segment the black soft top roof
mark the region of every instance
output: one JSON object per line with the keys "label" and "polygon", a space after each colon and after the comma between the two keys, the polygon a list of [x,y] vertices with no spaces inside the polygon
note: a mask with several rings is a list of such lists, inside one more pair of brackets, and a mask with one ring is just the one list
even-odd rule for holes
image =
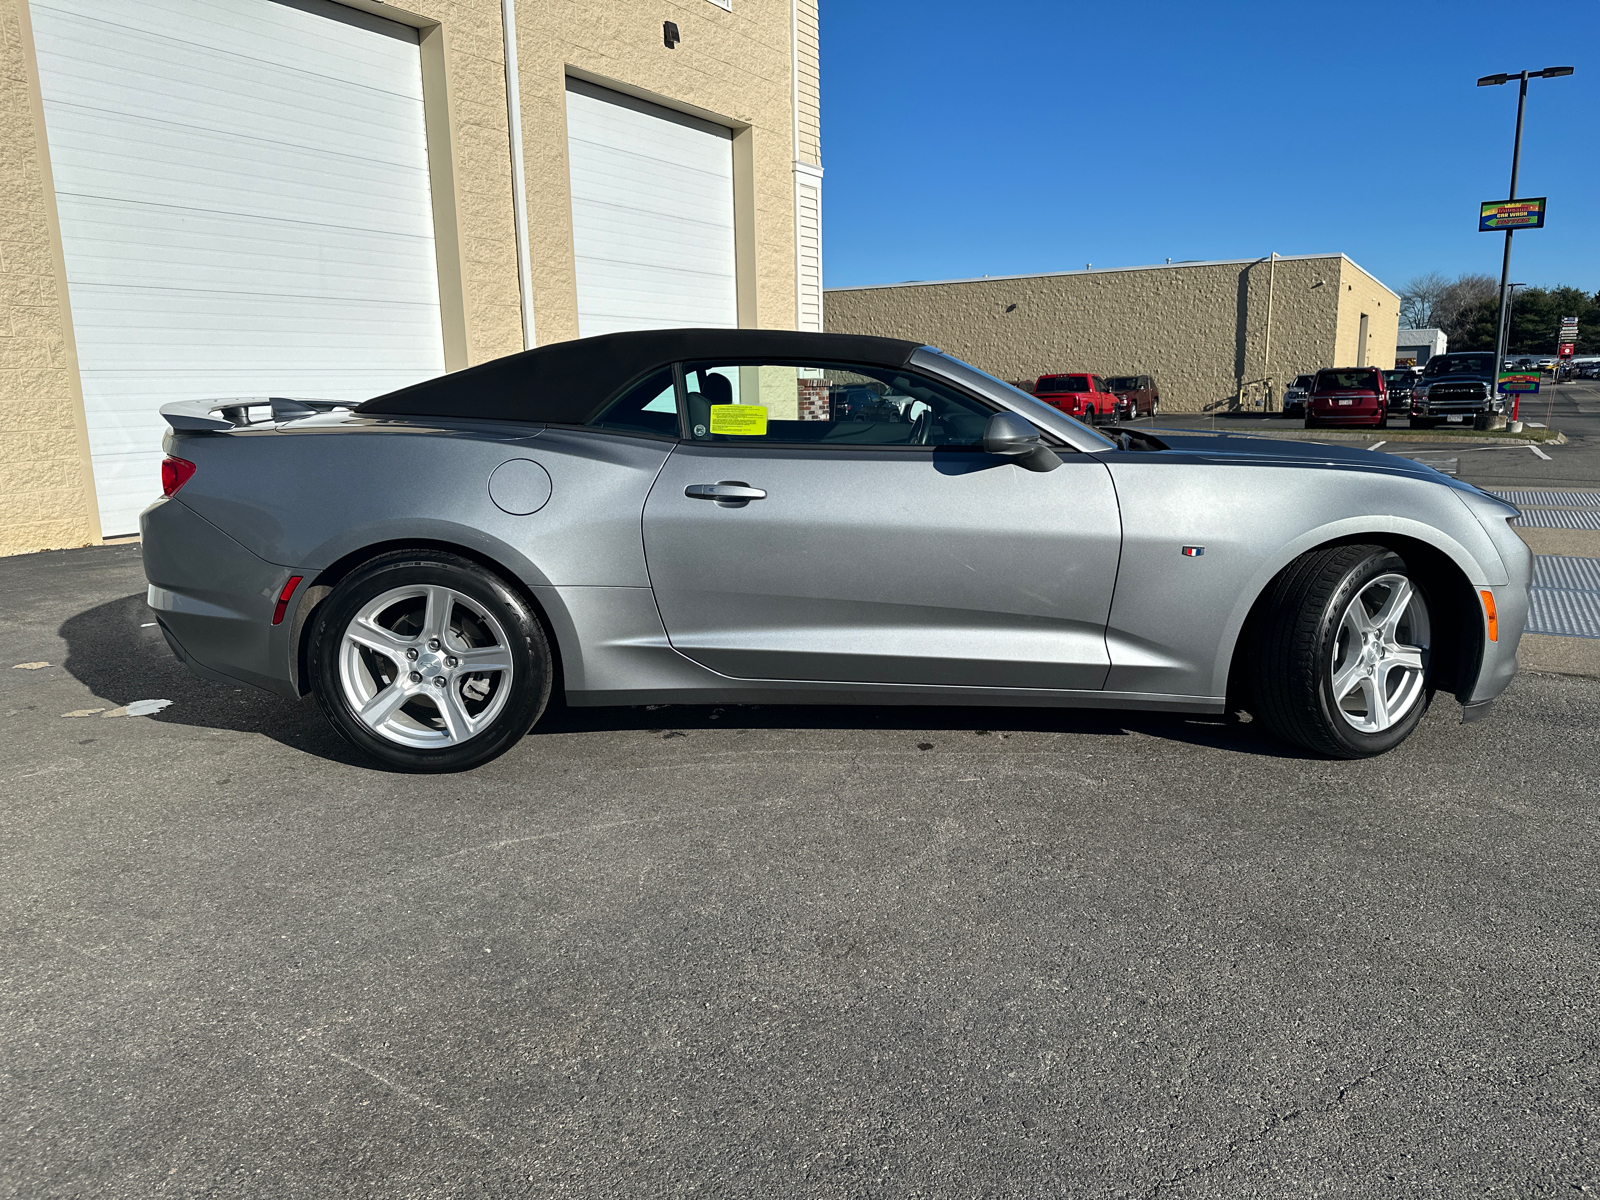
{"label": "black soft top roof", "polygon": [[684,329],[621,332],[543,346],[428,380],[367,401],[354,410],[365,415],[454,417],[556,424],[584,424],[623,387],[650,371],[680,361],[719,359],[810,360],[901,368],[923,343],[870,336],[753,329]]}

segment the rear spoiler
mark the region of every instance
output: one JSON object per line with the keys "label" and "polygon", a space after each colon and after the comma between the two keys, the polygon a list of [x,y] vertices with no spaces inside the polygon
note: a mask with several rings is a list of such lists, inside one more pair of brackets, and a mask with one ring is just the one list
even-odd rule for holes
{"label": "rear spoiler", "polygon": [[256,424],[284,422],[331,411],[354,408],[360,402],[278,397],[238,397],[233,398],[174,401],[161,406],[160,413],[174,430],[186,432],[223,432]]}

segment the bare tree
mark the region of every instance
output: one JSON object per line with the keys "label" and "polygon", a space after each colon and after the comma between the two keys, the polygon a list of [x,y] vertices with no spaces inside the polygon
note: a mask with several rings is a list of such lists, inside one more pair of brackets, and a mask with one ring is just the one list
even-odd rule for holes
{"label": "bare tree", "polygon": [[1494,277],[1484,274],[1463,274],[1447,286],[1437,303],[1437,326],[1455,341],[1463,330],[1463,325],[1471,323],[1482,308],[1496,300],[1499,288]]}
{"label": "bare tree", "polygon": [[1444,315],[1441,309],[1442,303],[1455,285],[1440,273],[1435,271],[1416,276],[1409,280],[1401,293],[1400,318],[1406,328],[1431,328],[1440,326]]}

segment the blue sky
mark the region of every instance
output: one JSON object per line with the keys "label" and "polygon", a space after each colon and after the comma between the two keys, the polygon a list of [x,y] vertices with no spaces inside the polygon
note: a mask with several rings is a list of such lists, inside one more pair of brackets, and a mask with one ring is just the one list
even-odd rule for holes
{"label": "blue sky", "polygon": [[1517,87],[1475,88],[1481,74],[1574,65],[1574,77],[1530,81],[1519,193],[1550,198],[1547,228],[1516,236],[1513,279],[1600,289],[1600,152],[1593,151],[1600,87],[1600,6],[1589,0],[1542,6],[1459,0],[1401,5],[1363,0],[1194,3],[954,2],[950,0],[821,0],[825,283],[829,287],[1200,259],[1342,251],[1395,289],[1421,271],[1500,273],[1501,237],[1476,232],[1477,203],[1507,195]]}

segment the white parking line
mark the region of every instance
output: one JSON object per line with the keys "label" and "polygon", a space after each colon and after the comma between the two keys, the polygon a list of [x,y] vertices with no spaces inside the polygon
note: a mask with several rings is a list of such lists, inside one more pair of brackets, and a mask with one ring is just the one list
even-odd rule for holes
{"label": "white parking line", "polygon": [[1536,445],[1530,445],[1528,448],[1538,457],[1545,461],[1554,461]]}
{"label": "white parking line", "polygon": [[1386,444],[1386,441],[1379,441],[1366,448],[1372,451],[1376,451],[1382,446]]}

